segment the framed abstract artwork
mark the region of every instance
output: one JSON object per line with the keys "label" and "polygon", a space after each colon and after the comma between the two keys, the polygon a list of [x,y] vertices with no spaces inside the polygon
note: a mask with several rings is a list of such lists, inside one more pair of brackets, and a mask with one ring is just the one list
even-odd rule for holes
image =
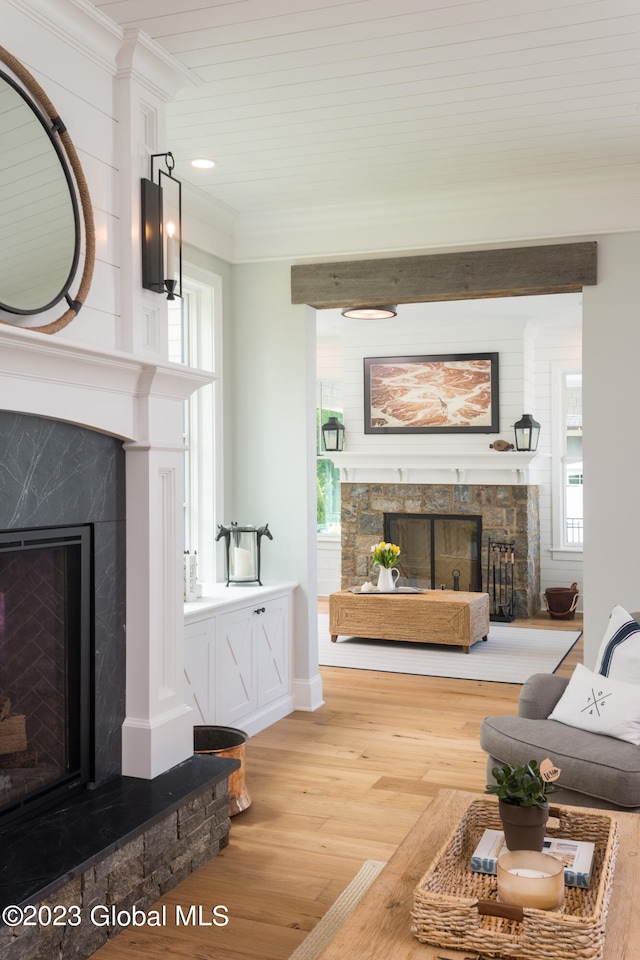
{"label": "framed abstract artwork", "polygon": [[461,433],[495,433],[499,431],[499,399],[498,352],[417,356],[364,358],[364,434]]}

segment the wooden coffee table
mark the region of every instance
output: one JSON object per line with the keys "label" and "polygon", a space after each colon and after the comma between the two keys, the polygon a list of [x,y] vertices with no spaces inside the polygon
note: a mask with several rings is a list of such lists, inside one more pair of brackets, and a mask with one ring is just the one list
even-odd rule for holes
{"label": "wooden coffee table", "polygon": [[336,642],[338,636],[352,636],[369,638],[462,646],[467,655],[471,645],[480,640],[486,640],[489,632],[489,594],[477,592],[429,590],[419,593],[404,593],[400,592],[356,594],[347,589],[330,595],[329,604],[331,641]]}
{"label": "wooden coffee table", "polygon": [[[436,796],[385,867],[374,881],[318,960],[435,960],[440,957],[453,960],[479,957],[474,951],[461,951],[420,943],[411,932],[411,914],[414,889],[442,845],[460,820],[467,807],[479,795],[455,790],[441,790]],[[612,892],[607,921],[604,960],[630,960],[640,955],[640,912],[637,907],[637,893],[640,888],[640,815],[614,812],[618,821],[620,845],[615,867]]]}

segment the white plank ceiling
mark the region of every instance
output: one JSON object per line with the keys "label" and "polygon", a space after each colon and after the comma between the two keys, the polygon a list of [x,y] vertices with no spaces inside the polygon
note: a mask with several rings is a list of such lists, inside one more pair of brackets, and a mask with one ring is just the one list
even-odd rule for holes
{"label": "white plank ceiling", "polygon": [[[499,187],[525,190],[544,181],[599,183],[637,178],[640,167],[640,0],[288,0],[94,0],[96,8],[124,27],[139,27],[195,74],[199,83],[181,92],[169,111],[168,144],[177,159],[176,172],[244,217],[272,217],[296,210],[322,211],[360,205],[423,202],[456,188],[480,192]],[[212,171],[193,171],[188,160],[202,156],[213,158],[218,166]]]}

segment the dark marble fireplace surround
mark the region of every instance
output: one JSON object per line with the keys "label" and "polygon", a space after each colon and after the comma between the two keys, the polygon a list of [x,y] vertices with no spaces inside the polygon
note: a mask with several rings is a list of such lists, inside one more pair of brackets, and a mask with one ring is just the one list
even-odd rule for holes
{"label": "dark marble fireplace surround", "polygon": [[[230,830],[228,777],[240,761],[197,755],[150,781],[121,776],[121,729],[125,714],[126,663],[125,526],[125,453],[120,439],[67,423],[0,410],[0,530],[91,524],[94,542],[93,752],[90,789],[84,788],[17,823],[0,824],[0,907],[10,904],[78,904],[87,918],[93,904],[146,908],[227,844]],[[5,960],[44,960],[88,957],[120,928],[83,923],[80,928],[7,926],[0,922],[0,956]]]}
{"label": "dark marble fireplace surround", "polygon": [[93,529],[94,557],[94,754],[91,780],[98,786],[121,773],[121,729],[125,716],[126,651],[125,646],[126,593],[125,522],[125,455],[120,440],[75,425],[7,412],[0,412],[0,530],[91,524]]}

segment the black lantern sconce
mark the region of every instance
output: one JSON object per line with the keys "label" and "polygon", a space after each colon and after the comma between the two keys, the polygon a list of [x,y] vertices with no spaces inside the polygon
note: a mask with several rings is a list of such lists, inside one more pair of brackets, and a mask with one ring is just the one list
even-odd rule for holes
{"label": "black lantern sconce", "polygon": [[529,414],[523,414],[522,418],[514,424],[514,428],[516,441],[516,450],[526,452],[534,452],[537,448],[540,431],[540,424]]}
{"label": "black lantern sconce", "polygon": [[322,426],[323,447],[326,452],[341,452],[344,448],[345,426],[334,416],[330,416],[327,421]]}
{"label": "black lantern sconce", "polygon": [[[182,297],[182,210],[181,183],[173,174],[175,162],[172,152],[151,155],[150,161],[151,179],[142,178],[141,183],[142,286],[159,294],[166,293],[168,300],[174,300],[176,296]],[[164,158],[166,170],[157,169],[157,183],[154,177],[154,162],[159,158]]]}
{"label": "black lantern sconce", "polygon": [[260,575],[261,553],[260,548],[261,540],[263,536],[273,539],[267,525],[259,528],[248,526],[240,526],[236,523],[232,522],[229,527],[219,525],[215,541],[225,538],[226,550],[227,587],[230,583],[247,583],[256,582],[261,585]]}

